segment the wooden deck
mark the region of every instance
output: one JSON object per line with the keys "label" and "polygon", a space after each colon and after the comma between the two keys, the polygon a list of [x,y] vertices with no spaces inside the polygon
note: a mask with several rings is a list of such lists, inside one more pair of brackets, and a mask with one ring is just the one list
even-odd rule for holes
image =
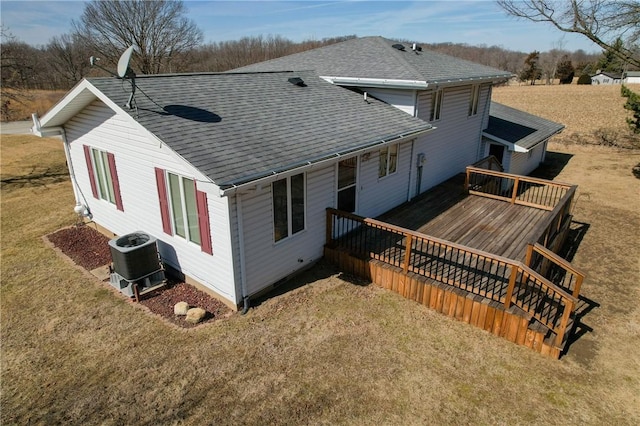
{"label": "wooden deck", "polygon": [[333,209],[327,209],[327,232],[325,256],[338,264],[347,272],[354,273],[446,314],[487,329],[491,321],[491,331],[510,340],[556,357],[560,354],[571,323],[584,275],[555,253],[562,243],[571,219],[570,209],[576,186],[469,167],[465,177],[456,177],[436,187],[414,200],[375,219],[366,218]]}
{"label": "wooden deck", "polygon": [[466,194],[464,190],[464,175],[459,175],[441,184],[408,203],[386,213],[376,219],[384,222],[416,231],[421,233],[515,260],[524,260],[529,242],[538,241],[540,225],[546,218],[551,216],[552,212],[527,206],[512,204],[496,199]]}

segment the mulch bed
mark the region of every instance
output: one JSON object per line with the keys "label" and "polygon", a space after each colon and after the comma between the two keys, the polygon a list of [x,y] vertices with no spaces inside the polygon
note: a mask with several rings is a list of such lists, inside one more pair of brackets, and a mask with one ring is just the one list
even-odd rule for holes
{"label": "mulch bed", "polygon": [[[181,327],[188,328],[229,316],[232,312],[225,304],[188,284],[168,278],[166,286],[143,295],[139,303],[145,306],[152,312]],[[110,264],[112,260],[108,244],[109,238],[87,225],[82,225],[63,229],[47,236],[48,240],[81,267],[89,271],[102,266]],[[192,307],[200,307],[207,312],[205,318],[198,324],[192,324],[185,321],[183,317],[174,315],[174,305],[179,302],[186,302]]]}

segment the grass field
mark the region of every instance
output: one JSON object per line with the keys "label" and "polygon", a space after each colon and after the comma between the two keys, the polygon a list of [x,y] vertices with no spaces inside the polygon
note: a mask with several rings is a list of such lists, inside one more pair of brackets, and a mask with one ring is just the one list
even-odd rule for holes
{"label": "grass field", "polygon": [[[572,262],[588,274],[582,293],[592,308],[582,319],[582,334],[560,361],[552,360],[463,323],[459,323],[383,289],[350,282],[328,265],[321,264],[295,280],[298,288],[266,301],[243,316],[239,315],[191,330],[176,329],[115,293],[60,257],[44,243],[41,236],[74,223],[72,190],[68,180],[51,179],[65,166],[60,141],[26,136],[2,136],[0,331],[1,335],[1,424],[16,424],[191,424],[543,424],[640,425],[640,281],[638,233],[640,226],[640,182],[630,171],[640,160],[640,151],[569,143],[551,144],[549,158],[558,171],[557,180],[580,184],[574,215],[582,240]],[[558,97],[544,87],[521,87],[522,91],[496,89],[495,99],[533,111],[550,108]],[[568,125],[566,133],[581,127],[568,118],[552,116]],[[619,102],[612,92],[607,102]]]}

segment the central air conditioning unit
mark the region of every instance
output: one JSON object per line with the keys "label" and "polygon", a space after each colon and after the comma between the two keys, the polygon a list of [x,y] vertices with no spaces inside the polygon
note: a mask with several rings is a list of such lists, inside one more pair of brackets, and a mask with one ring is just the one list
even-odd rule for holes
{"label": "central air conditioning unit", "polygon": [[109,242],[113,265],[109,282],[120,291],[130,297],[137,295],[134,284],[140,292],[164,283],[165,277],[158,253],[156,239],[152,236],[141,231],[137,231],[111,240]]}

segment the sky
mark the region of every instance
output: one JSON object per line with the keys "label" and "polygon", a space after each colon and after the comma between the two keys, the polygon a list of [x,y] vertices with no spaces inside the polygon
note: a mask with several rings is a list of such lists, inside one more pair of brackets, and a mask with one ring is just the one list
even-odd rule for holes
{"label": "sky", "polygon": [[[571,51],[582,49],[589,53],[602,50],[583,36],[565,33],[546,23],[535,23],[510,17],[493,1],[485,0],[464,1],[460,0],[436,1],[255,1],[200,1],[184,1],[189,16],[203,32],[205,43],[239,39],[246,36],[282,36],[295,42],[347,35],[367,36],[378,35],[392,39],[400,39],[426,43],[452,42],[473,45],[499,46],[507,49],[528,52],[535,50],[544,51],[559,47]],[[46,45],[52,37],[70,32],[72,20],[77,20],[83,12],[83,1],[10,1],[0,0],[0,13],[2,25],[21,41],[37,46]]]}

